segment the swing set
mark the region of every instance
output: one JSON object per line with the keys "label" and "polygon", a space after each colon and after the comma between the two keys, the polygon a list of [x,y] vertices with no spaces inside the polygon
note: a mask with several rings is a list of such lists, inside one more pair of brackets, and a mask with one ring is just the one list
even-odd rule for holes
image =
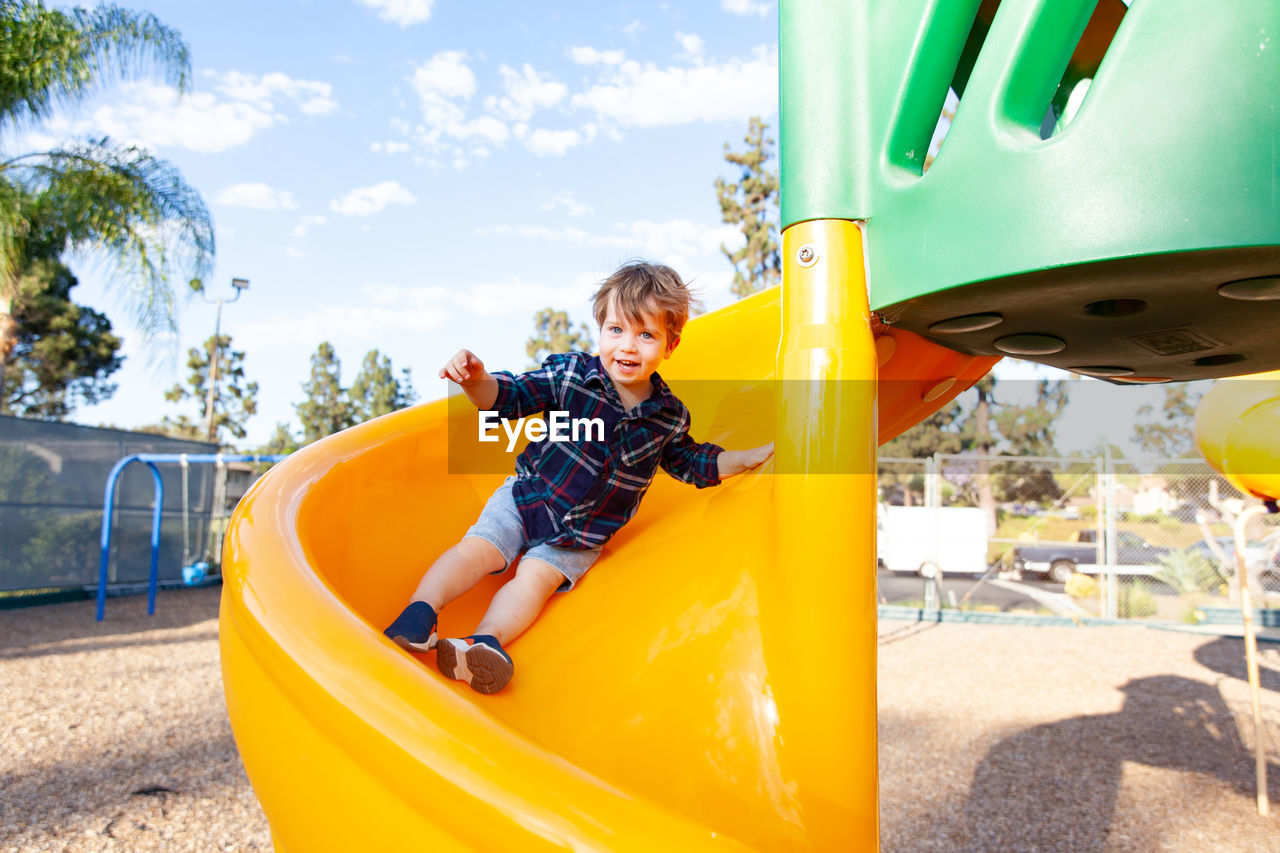
{"label": "swing set", "polygon": [[[189,466],[194,463],[217,465],[220,472],[224,472],[227,462],[280,462],[286,455],[166,454],[143,454],[129,454],[116,462],[108,476],[105,488],[102,520],[100,568],[98,586],[96,620],[104,620],[116,484],[124,469],[133,462],[141,462],[150,469],[155,485],[150,543],[151,547],[148,589],[148,615],[154,615],[157,589],[161,521],[165,486],[157,464],[180,464],[182,471],[183,579],[189,586],[201,583],[208,571],[210,554],[207,546],[203,560],[194,561],[190,541]],[[220,477],[221,488],[215,488],[215,509],[220,502],[225,504],[225,479]]]}

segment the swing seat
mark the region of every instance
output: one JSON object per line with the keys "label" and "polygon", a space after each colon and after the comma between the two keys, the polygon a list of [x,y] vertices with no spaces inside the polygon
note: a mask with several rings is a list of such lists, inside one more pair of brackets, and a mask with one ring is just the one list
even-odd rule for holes
{"label": "swing seat", "polygon": [[187,586],[198,586],[202,584],[207,576],[209,569],[209,563],[202,561],[183,566],[182,571],[183,582]]}

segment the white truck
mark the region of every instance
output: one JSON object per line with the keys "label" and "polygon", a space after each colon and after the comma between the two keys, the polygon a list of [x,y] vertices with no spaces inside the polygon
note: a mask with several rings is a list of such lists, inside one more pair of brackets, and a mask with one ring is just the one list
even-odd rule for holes
{"label": "white truck", "polygon": [[978,507],[907,507],[881,504],[878,508],[877,541],[877,554],[879,566],[891,571],[916,573],[924,577],[936,576],[939,567],[944,575],[953,574],[980,575],[987,571],[988,542],[984,512]]}

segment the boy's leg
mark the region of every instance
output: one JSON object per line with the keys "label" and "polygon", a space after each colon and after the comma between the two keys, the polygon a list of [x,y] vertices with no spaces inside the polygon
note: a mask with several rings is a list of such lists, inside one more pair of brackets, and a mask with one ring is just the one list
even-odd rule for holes
{"label": "boy's leg", "polygon": [[514,664],[502,646],[516,638],[534,621],[548,598],[565,582],[565,575],[541,560],[527,557],[517,566],[516,576],[499,590],[474,634],[465,638],[440,640],[437,661],[440,672],[450,678],[462,680],[479,692],[489,694],[502,689],[514,674]]}
{"label": "boy's leg", "polygon": [[475,634],[493,636],[503,645],[509,644],[533,623],[548,599],[565,581],[565,576],[549,564],[537,559],[526,556],[517,566],[515,577],[500,588],[476,630]]}
{"label": "boy's leg", "polygon": [[399,645],[411,651],[426,651],[437,647],[437,616],[440,609],[470,589],[488,573],[504,569],[508,562],[495,545],[481,538],[469,536],[440,556],[427,571],[414,593],[409,604],[383,633]]}
{"label": "boy's leg", "polygon": [[503,570],[508,562],[496,546],[484,539],[470,535],[441,555],[426,572],[410,600],[427,602],[436,612],[472,588],[486,576]]}

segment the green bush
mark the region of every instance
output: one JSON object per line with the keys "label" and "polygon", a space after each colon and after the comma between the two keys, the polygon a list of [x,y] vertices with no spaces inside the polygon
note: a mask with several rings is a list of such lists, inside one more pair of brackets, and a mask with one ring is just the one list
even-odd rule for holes
{"label": "green bush", "polygon": [[1141,619],[1153,616],[1158,612],[1157,604],[1153,595],[1142,581],[1136,579],[1132,585],[1122,585],[1119,591],[1117,606],[1117,613],[1120,618]]}
{"label": "green bush", "polygon": [[1093,505],[1087,505],[1080,508],[1080,518],[1086,520],[1092,520],[1096,519],[1098,512],[1097,506]]}
{"label": "green bush", "polygon": [[1219,584],[1222,580],[1209,561],[1200,554],[1186,551],[1172,551],[1160,557],[1161,568],[1154,573],[1154,577],[1173,588],[1180,596],[1205,591]]}

